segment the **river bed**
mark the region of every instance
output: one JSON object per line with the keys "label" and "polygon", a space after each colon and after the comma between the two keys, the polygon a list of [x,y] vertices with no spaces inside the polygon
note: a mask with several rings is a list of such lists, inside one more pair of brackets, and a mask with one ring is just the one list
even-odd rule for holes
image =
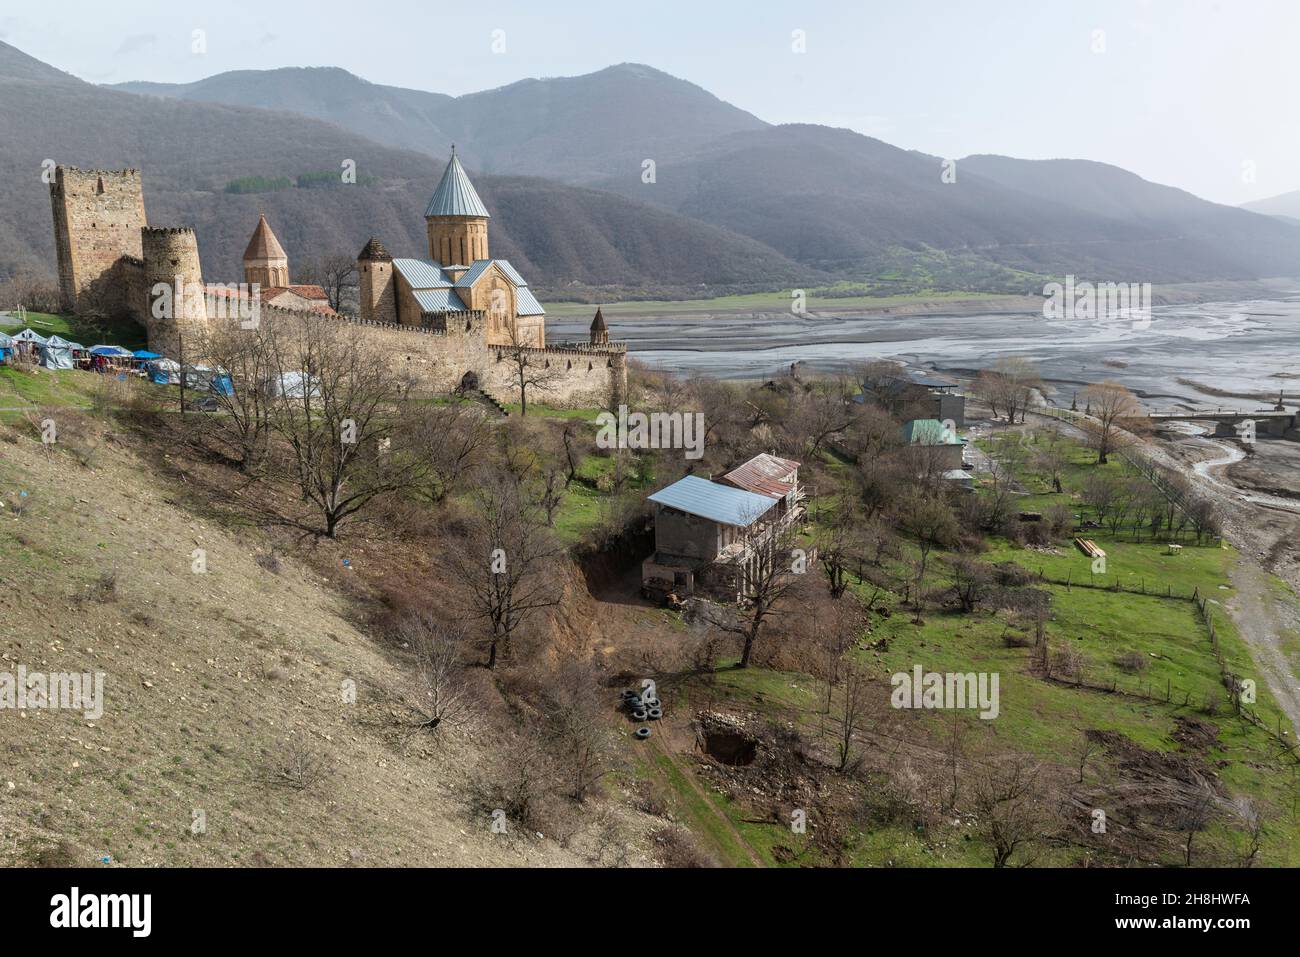
{"label": "river bed", "polygon": [[[839,371],[873,359],[895,358],[915,365],[962,374],[986,367],[1002,356],[1030,358],[1066,398],[1074,387],[1110,377],[1125,384],[1155,408],[1243,403],[1197,390],[1193,382],[1227,393],[1300,392],[1300,293],[1287,298],[1154,307],[1149,320],[1107,319],[1048,320],[1036,315],[997,313],[983,315],[900,317],[878,316],[748,316],[621,318],[610,322],[611,338],[627,342],[632,356],[650,366],[681,372],[696,371],[724,378],[766,378],[784,373],[798,360],[819,371]],[[554,342],[585,338],[588,320],[550,320],[547,337]]]}

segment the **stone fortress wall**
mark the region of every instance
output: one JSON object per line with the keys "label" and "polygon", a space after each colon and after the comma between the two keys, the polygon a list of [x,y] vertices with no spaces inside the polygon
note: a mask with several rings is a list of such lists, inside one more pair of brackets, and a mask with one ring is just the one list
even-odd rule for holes
{"label": "stone fortress wall", "polygon": [[[200,286],[204,283],[196,235],[189,227],[148,227],[139,170],[101,171],[59,166],[50,185],[61,294],[65,311],[81,314],[129,314],[146,329],[150,349],[174,358],[178,355],[178,335],[188,342],[198,342],[212,314],[213,301],[206,298],[198,314],[173,302],[175,318],[155,319],[156,284]],[[475,386],[502,404],[519,401],[513,348],[487,344],[488,314],[481,310],[449,314],[444,328],[428,328],[302,312],[261,304],[260,321],[291,319],[352,323],[365,328],[366,338],[391,355],[395,372],[414,377],[427,391],[446,393],[466,385]],[[526,349],[530,361],[545,370],[547,381],[528,388],[528,401],[563,407],[613,407],[625,400],[627,388],[626,350],[617,343],[603,348],[582,346]],[[361,297],[375,296],[375,315],[396,317],[391,299],[393,284],[363,272],[360,278]],[[373,263],[371,268],[392,271],[391,263]]]}

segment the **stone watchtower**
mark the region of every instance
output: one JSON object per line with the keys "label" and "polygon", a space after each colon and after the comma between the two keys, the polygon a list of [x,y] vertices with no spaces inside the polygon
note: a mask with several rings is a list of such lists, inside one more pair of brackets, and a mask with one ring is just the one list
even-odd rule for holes
{"label": "stone watchtower", "polygon": [[393,258],[376,238],[372,237],[358,256],[360,314],[363,319],[394,324],[398,321],[393,273]]}
{"label": "stone watchtower", "polygon": [[243,260],[245,282],[251,285],[257,283],[264,289],[289,286],[289,269],[287,255],[267,222],[265,214],[261,212],[258,224],[244,253]]}
{"label": "stone watchtower", "polygon": [[453,145],[451,157],[442,179],[429,202],[425,215],[429,242],[430,259],[444,266],[459,265],[467,266],[477,261],[489,258],[488,229],[489,213],[476,192],[457,156]]}
{"label": "stone watchtower", "polygon": [[143,321],[147,331],[149,349],[179,360],[182,347],[187,359],[195,355],[201,338],[207,327],[207,305],[196,237],[193,229],[188,227],[146,227],[141,231],[144,265],[143,269],[144,301]]}
{"label": "stone watchtower", "polygon": [[590,327],[590,344],[605,346],[609,344],[609,338],[608,329],[600,307],[599,306]]}
{"label": "stone watchtower", "polygon": [[141,230],[147,223],[139,170],[83,170],[73,167],[57,166],[50,187],[62,312],[111,314],[134,311],[130,293],[135,285],[129,273],[139,268],[142,253]]}

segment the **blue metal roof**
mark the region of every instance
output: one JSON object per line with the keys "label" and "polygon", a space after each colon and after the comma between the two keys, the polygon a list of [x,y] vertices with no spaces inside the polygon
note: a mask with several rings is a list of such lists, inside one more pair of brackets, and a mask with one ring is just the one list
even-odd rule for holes
{"label": "blue metal roof", "polygon": [[696,476],[687,476],[648,497],[650,501],[720,523],[741,527],[749,527],[776,504],[775,499],[711,482]]}
{"label": "blue metal roof", "polygon": [[494,260],[488,259],[475,261],[467,270],[455,283],[455,287],[466,288],[472,286],[492,264]]}
{"label": "blue metal roof", "polygon": [[444,274],[441,266],[430,260],[402,258],[393,260],[394,269],[402,275],[412,289],[427,289],[450,288],[453,284]]}
{"label": "blue metal roof", "polygon": [[452,288],[436,289],[411,290],[423,313],[435,313],[467,310],[468,306],[464,303]]}
{"label": "blue metal roof", "polygon": [[489,214],[474,188],[453,149],[451,158],[440,182],[429,202],[425,216],[465,216],[489,218]]}
{"label": "blue metal roof", "polygon": [[524,286],[528,284],[521,275],[507,260],[498,259],[494,261],[514,284],[518,286]]}
{"label": "blue metal roof", "polygon": [[545,315],[544,309],[526,285],[518,285],[517,290],[517,315],[524,316]]}

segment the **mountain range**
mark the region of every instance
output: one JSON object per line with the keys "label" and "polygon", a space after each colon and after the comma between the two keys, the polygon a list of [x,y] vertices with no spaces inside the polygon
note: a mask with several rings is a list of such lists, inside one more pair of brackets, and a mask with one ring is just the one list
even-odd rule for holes
{"label": "mountain range", "polygon": [[[396,254],[420,255],[424,232],[421,212],[454,142],[493,216],[492,253],[514,261],[538,291],[555,299],[678,298],[804,285],[888,291],[930,288],[1032,291],[1048,276],[1076,275],[1095,280],[1170,282],[1300,275],[1300,221],[1212,203],[1102,163],[1071,160],[1033,161],[986,155],[958,159],[946,177],[942,159],[845,130],[806,124],[771,125],[694,85],[644,65],[622,64],[580,77],[530,80],[460,97],[373,84],[336,67],[225,72],[191,84],[130,83],[96,88],[0,42],[0,172],[0,275],[24,268],[52,272],[49,206],[39,175],[44,158],[79,166],[142,167],[150,222],[195,224],[205,265],[215,278],[236,278],[243,245],[262,207],[293,257],[355,251],[374,233]],[[358,184],[342,187],[328,174],[348,159],[356,162]]]}

